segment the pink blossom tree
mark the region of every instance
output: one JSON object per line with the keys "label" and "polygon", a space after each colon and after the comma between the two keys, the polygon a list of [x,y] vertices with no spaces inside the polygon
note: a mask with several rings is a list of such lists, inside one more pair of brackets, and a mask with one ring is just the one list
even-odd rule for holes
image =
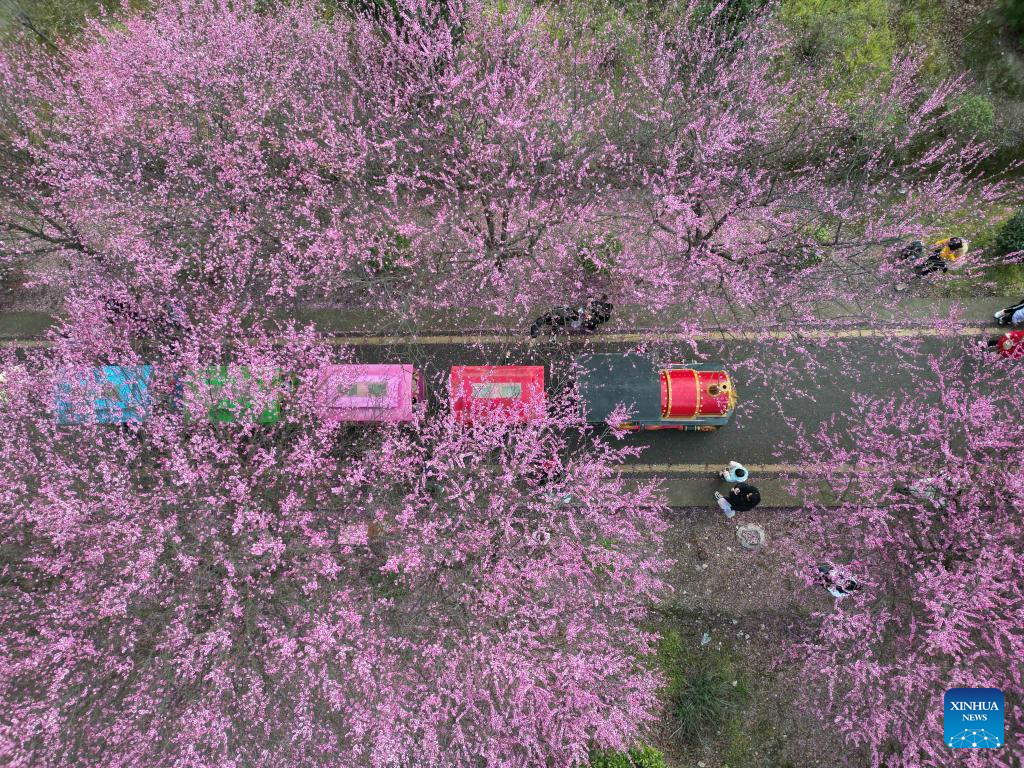
{"label": "pink blossom tree", "polygon": [[599,130],[608,101],[608,88],[590,81],[586,62],[561,51],[540,26],[541,15],[493,14],[480,3],[453,3],[450,14],[433,2],[402,2],[396,20],[339,17],[325,25],[311,3],[300,3],[271,14],[256,13],[250,3],[198,1],[162,4],[151,16],[126,19],[122,30],[96,24],[86,34],[86,43],[61,58],[6,56],[0,70],[10,89],[5,116],[19,165],[9,170],[19,189],[5,201],[9,251],[30,252],[49,243],[82,270],[101,265],[104,278],[151,283],[173,278],[188,291],[195,286],[287,305],[299,295],[321,301],[340,290],[350,299],[393,305],[392,283],[411,269],[421,302],[442,288],[445,303],[473,289],[475,296],[516,290],[502,274],[514,259],[518,278],[557,222],[580,222],[594,193],[591,167],[605,146]]}
{"label": "pink blossom tree", "polygon": [[[209,422],[205,409],[222,394],[200,386],[176,389],[174,379],[214,359],[258,371],[289,370],[304,382],[330,355],[312,337],[295,332],[277,340],[236,338],[227,325],[197,330],[184,348],[153,368],[148,419],[140,423],[56,425],[53,414],[53,387],[83,372],[79,351],[92,337],[75,326],[47,358],[33,358],[10,370],[0,408],[0,621],[5,637],[0,654],[0,753],[10,766],[228,766],[567,765],[586,760],[590,747],[625,748],[657,714],[659,678],[646,659],[656,638],[646,630],[649,606],[664,594],[667,563],[661,552],[664,505],[654,483],[628,487],[615,468],[630,451],[597,440],[592,451],[568,451],[567,433],[582,427],[575,412],[555,397],[542,418],[522,426],[499,421],[460,427],[444,409],[408,427],[333,427],[318,420],[309,390],[284,377],[254,395],[253,414],[280,396],[284,414],[275,424]],[[126,366],[147,362],[114,339],[96,340],[92,354]],[[82,391],[86,414],[95,393]]]}
{"label": "pink blossom tree", "polygon": [[1010,187],[971,176],[989,149],[942,140],[941,125],[962,83],[924,87],[911,61],[894,62],[891,76],[853,102],[832,92],[787,56],[787,40],[769,14],[738,31],[722,21],[726,8],[681,1],[656,24],[623,21],[623,48],[556,36],[545,10],[517,1],[499,10],[477,0],[396,2],[397,16],[337,16],[327,24],[309,3],[286,4],[264,13],[248,2],[174,0],[116,25],[95,24],[58,58],[29,51],[7,52],[0,61],[1,223],[6,253],[27,258],[54,251],[68,264],[58,277],[68,286],[97,285],[142,296],[215,292],[291,310],[297,303],[386,308],[408,314],[426,306],[487,308],[503,311],[554,301],[601,284],[620,303],[680,304],[700,315],[731,319],[747,307],[769,318],[807,318],[809,299],[857,299],[889,278],[879,248],[920,231],[921,216],[946,214],[961,207],[965,189],[984,202],[1009,194]]}
{"label": "pink blossom tree", "polygon": [[[331,355],[311,332],[272,322],[272,313],[325,304],[413,315],[426,306],[515,310],[601,285],[621,302],[685,306],[688,328],[727,323],[753,309],[761,323],[797,326],[813,318],[811,301],[848,300],[866,313],[896,268],[883,250],[962,205],[964,189],[991,203],[1015,188],[973,176],[988,147],[944,141],[941,126],[963,82],[925,87],[909,59],[857,99],[835,94],[787,57],[787,41],[769,15],[740,30],[718,23],[727,9],[684,0],[656,25],[632,22],[629,54],[558,37],[544,11],[526,3],[396,1],[398,16],[320,18],[312,3],[288,3],[264,12],[254,0],[173,0],[114,25],[97,23],[55,57],[28,49],[0,54],[0,258],[58,257],[68,316],[52,355],[8,376],[0,423],[0,532],[3,536],[0,671],[0,752],[15,765],[418,765],[571,765],[592,746],[626,747],[655,710],[657,679],[643,661],[654,638],[641,628],[648,604],[664,592],[660,502],[653,487],[626,488],[614,469],[628,452],[603,444],[565,459],[567,431],[585,427],[556,401],[540,423],[462,428],[436,414],[409,428],[356,433],[318,423],[307,392],[274,372],[294,371],[302,381]],[[1022,464],[1012,401],[999,394],[967,399],[981,381],[1002,392],[1009,383],[950,358],[936,368],[941,404],[915,392],[892,402],[860,399],[851,419],[800,439],[830,477],[852,463],[858,492],[836,511],[810,506],[823,547],[804,558],[842,560],[866,587],[824,620],[821,636],[801,649],[810,673],[825,668],[824,696],[840,731],[872,753],[874,764],[939,765],[939,744],[907,729],[936,716],[925,706],[939,684],[992,683],[1019,698],[1020,634],[1019,471],[999,471],[998,450]],[[52,389],[100,364],[135,365],[156,362],[151,413],[143,425],[53,424]],[[285,399],[285,418],[274,425],[205,423],[203,386],[176,391],[174,379],[216,363],[270,373],[251,410]],[[952,455],[960,494],[943,510],[892,490],[912,461],[930,463]],[[743,362],[754,374],[813,392],[784,358]],[[533,484],[556,455],[566,471],[541,489]],[[974,595],[998,617],[987,625],[965,600]]]}
{"label": "pink blossom tree", "polygon": [[795,61],[790,42],[767,15],[735,32],[731,25],[714,23],[728,12],[724,2],[710,11],[698,4],[684,5],[681,22],[657,30],[648,41],[649,54],[637,60],[622,111],[631,145],[622,153],[631,159],[637,194],[621,200],[619,213],[633,224],[622,229],[627,253],[638,257],[621,261],[622,272],[643,279],[643,290],[657,306],[684,299],[696,311],[726,324],[754,310],[763,321],[784,323],[814,320],[812,303],[843,302],[869,316],[876,291],[891,284],[898,265],[893,246],[911,236],[924,236],[923,214],[942,216],[961,209],[968,190],[983,205],[1006,196],[1013,184],[977,176],[976,167],[992,150],[981,144],[960,145],[942,137],[951,102],[966,87],[962,80],[926,85],[912,57],[893,61],[890,75],[855,97],[832,94],[816,74]]}
{"label": "pink blossom tree", "polygon": [[852,745],[867,750],[873,766],[909,768],[947,766],[954,759],[942,736],[943,693],[953,687],[997,687],[1006,694],[1006,745],[1000,749],[956,756],[964,765],[1013,766],[1024,757],[1021,710],[1024,609],[1024,561],[1019,544],[1024,503],[1024,426],[1019,417],[1022,388],[1009,365],[986,352],[952,349],[934,357],[909,348],[888,357],[887,362],[904,367],[914,385],[887,398],[860,397],[853,409],[801,438],[800,445],[815,476],[827,480],[838,497],[838,506],[827,507],[817,500],[816,482],[804,487],[813,548],[799,553],[800,573],[818,590],[816,563],[831,562],[862,585],[818,617],[821,630],[791,651],[803,659],[808,685],[808,704]]}

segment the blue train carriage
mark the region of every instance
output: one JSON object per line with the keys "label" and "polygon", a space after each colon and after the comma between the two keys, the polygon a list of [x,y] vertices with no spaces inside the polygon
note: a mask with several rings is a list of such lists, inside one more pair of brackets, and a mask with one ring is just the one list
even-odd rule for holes
{"label": "blue train carriage", "polygon": [[737,402],[736,392],[730,377],[719,364],[671,363],[659,367],[646,358],[634,355],[603,353],[577,356],[576,362],[579,367],[578,387],[588,423],[603,423],[620,403],[632,411],[631,421],[621,426],[630,431],[642,431],[668,429],[684,431],[712,431],[728,423],[732,416]]}
{"label": "blue train carriage", "polygon": [[102,424],[121,424],[146,421],[153,401],[150,385],[152,377],[152,365],[133,365],[129,366],[99,366],[82,373],[69,375],[67,379],[58,383],[55,401],[57,422],[62,425],[78,424],[94,420]]}

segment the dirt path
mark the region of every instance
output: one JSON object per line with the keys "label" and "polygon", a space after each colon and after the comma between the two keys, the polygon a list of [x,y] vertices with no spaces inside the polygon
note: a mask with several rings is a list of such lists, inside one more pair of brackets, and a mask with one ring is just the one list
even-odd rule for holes
{"label": "dirt path", "polygon": [[[799,677],[793,664],[779,663],[780,652],[787,641],[813,630],[812,612],[833,609],[833,599],[823,590],[806,587],[795,575],[785,547],[800,537],[800,510],[786,509],[753,510],[728,521],[715,509],[673,510],[673,527],[667,537],[668,548],[678,563],[671,576],[676,592],[665,614],[665,630],[678,632],[683,658],[681,665],[711,669],[722,677],[724,696],[730,696],[730,685],[736,692],[733,710],[725,712],[699,740],[681,741],[669,714],[657,741],[675,768],[809,768],[858,764],[860,758],[824,729],[818,719],[799,712],[794,705],[810,682]],[[736,524],[758,523],[768,535],[764,549],[753,553],[741,548],[735,534]]]}

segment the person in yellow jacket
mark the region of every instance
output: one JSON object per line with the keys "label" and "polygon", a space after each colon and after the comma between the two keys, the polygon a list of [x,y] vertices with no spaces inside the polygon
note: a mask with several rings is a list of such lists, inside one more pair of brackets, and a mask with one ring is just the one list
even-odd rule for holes
{"label": "person in yellow jacket", "polygon": [[950,237],[938,241],[934,244],[939,250],[939,257],[948,262],[957,262],[965,256],[968,248],[968,243],[965,239],[958,237]]}
{"label": "person in yellow jacket", "polygon": [[919,275],[926,275],[938,271],[944,273],[951,269],[956,269],[963,265],[968,248],[968,241],[960,237],[955,236],[942,239],[934,243],[932,253],[924,264],[918,266],[915,270]]}

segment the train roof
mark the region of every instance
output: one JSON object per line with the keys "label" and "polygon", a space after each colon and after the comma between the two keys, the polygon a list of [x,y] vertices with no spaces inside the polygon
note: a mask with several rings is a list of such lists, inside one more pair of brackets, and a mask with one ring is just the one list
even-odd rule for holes
{"label": "train roof", "polygon": [[580,366],[579,391],[584,404],[587,422],[603,422],[620,403],[631,410],[630,421],[658,421],[661,417],[661,392],[658,371],[650,360],[642,356],[605,353],[578,356],[576,362]]}

